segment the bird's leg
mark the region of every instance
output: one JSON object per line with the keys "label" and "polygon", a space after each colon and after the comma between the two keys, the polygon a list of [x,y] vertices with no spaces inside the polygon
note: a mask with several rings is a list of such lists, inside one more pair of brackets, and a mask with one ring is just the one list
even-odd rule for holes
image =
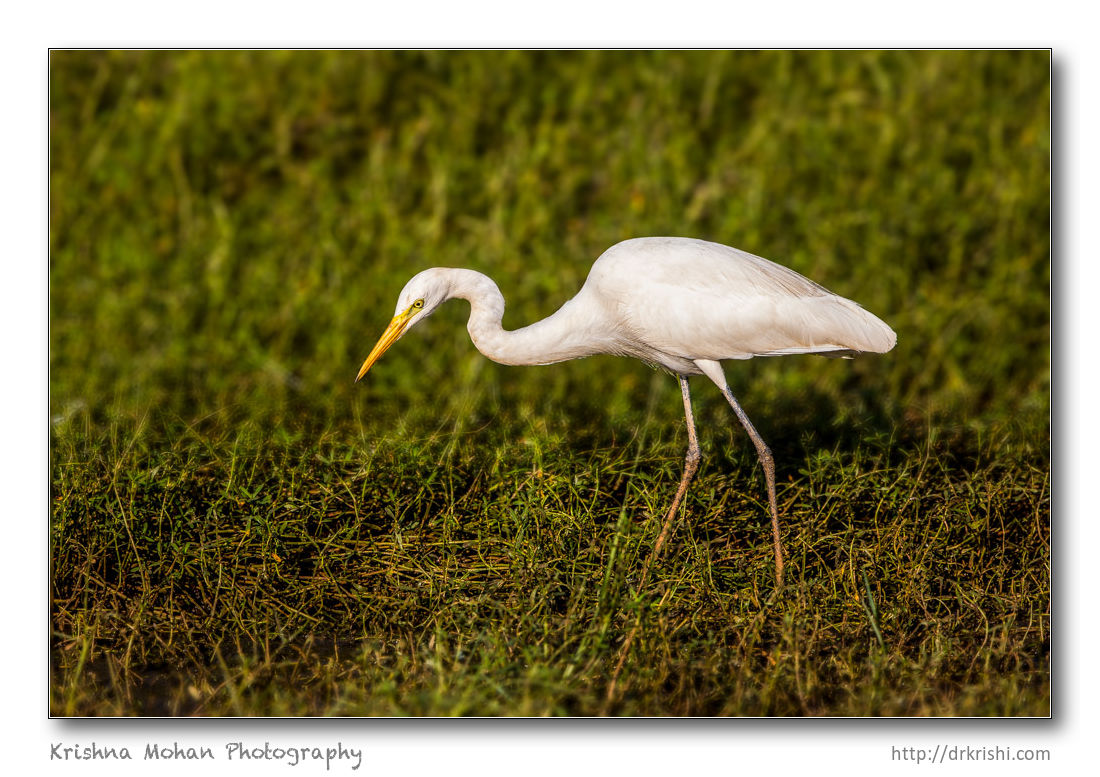
{"label": "bird's leg", "polygon": [[[695,428],[687,376],[680,375],[679,379],[682,391],[689,439],[689,444],[685,459],[685,467],[683,477],[652,552],[643,569],[638,589],[640,591],[644,588],[650,567],[657,559],[663,546],[670,535],[674,517],[692,479],[697,470],[701,455]],[[613,671],[607,694],[608,704],[614,699],[617,686],[617,682],[640,624],[640,614],[621,648],[619,658]]]}
{"label": "bird's leg", "polygon": [[775,485],[774,462],[772,454],[769,448],[752,424],[747,415],[730,391],[728,385],[720,385],[723,394],[752,440],[755,446],[766,477],[767,486],[772,523],[776,571],[777,587],[781,588],[783,584],[783,576],[784,564],[782,546],[780,536]]}
{"label": "bird's leg", "polygon": [[668,511],[662,528],[650,557],[644,568],[639,589],[643,587],[650,567],[658,557],[671,532],[675,515],[697,470],[701,456],[692,410],[688,380],[687,376],[678,376],[682,391],[689,443],[685,459],[684,474],[671,506]]}

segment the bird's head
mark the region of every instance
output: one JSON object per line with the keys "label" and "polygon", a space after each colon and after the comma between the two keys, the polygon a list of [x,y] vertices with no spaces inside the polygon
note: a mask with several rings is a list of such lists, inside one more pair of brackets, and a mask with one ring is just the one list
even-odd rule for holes
{"label": "bird's head", "polygon": [[367,373],[372,366],[392,344],[402,337],[405,332],[430,315],[449,295],[450,285],[445,272],[438,268],[433,268],[422,272],[413,277],[405,286],[399,295],[394,316],[363,364],[356,378],[356,383]]}

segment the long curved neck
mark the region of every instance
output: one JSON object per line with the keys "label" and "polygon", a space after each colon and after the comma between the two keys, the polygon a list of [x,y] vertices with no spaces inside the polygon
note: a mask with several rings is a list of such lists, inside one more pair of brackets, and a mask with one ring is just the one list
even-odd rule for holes
{"label": "long curved neck", "polygon": [[496,283],[486,275],[472,270],[450,269],[448,273],[451,288],[448,298],[466,299],[472,307],[467,327],[472,341],[481,353],[496,362],[509,365],[537,365],[548,364],[611,350],[604,341],[606,332],[598,325],[591,311],[584,311],[575,299],[566,303],[553,315],[521,329],[506,332],[501,325],[506,302]]}

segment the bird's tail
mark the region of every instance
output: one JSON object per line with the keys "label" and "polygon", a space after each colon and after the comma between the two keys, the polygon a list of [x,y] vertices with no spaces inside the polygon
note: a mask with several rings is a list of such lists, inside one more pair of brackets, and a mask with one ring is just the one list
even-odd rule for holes
{"label": "bird's tail", "polygon": [[836,358],[849,358],[860,353],[886,353],[896,345],[897,336],[893,329],[876,316],[850,300],[833,295],[808,299],[800,299],[797,306],[792,306],[783,319],[791,345],[762,355],[815,354]]}

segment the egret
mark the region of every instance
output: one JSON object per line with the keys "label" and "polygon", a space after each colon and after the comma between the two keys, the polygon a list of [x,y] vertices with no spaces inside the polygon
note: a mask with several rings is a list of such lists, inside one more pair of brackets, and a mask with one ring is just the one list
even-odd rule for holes
{"label": "egret", "polygon": [[856,303],[839,296],[794,271],[763,258],[723,244],[682,237],[645,237],[623,241],[606,250],[594,263],[580,292],[550,317],[511,332],[502,328],[505,301],[496,283],[484,274],[466,269],[430,268],[414,276],[400,293],[393,318],[359,370],[358,382],[391,345],[448,299],[457,298],[470,302],[469,335],[484,356],[505,365],[545,365],[596,354],[630,356],[667,370],[679,379],[689,440],[683,474],[650,558],[652,563],[667,540],[673,519],[698,468],[701,456],[691,405],[688,377],[704,374],[718,387],[755,446],[765,477],[771,518],[777,585],[782,586],[784,564],[776,497],[773,455],[728,387],[720,361],[792,354],[815,354],[848,358],[863,352],[885,353],[894,347],[897,335],[888,325]]}

